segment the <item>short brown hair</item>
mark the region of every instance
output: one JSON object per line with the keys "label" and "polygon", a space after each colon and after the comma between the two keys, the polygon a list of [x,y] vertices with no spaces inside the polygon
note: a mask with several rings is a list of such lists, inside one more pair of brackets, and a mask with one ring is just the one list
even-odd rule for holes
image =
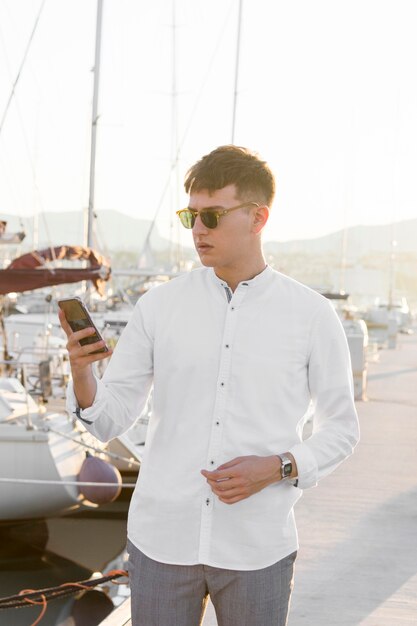
{"label": "short brown hair", "polygon": [[184,185],[186,192],[206,190],[210,193],[232,184],[236,187],[238,198],[244,200],[248,198],[271,205],[275,194],[275,182],[274,177],[267,163],[259,158],[257,154],[245,148],[232,145],[226,145],[217,148],[210,153],[204,156],[187,171]]}

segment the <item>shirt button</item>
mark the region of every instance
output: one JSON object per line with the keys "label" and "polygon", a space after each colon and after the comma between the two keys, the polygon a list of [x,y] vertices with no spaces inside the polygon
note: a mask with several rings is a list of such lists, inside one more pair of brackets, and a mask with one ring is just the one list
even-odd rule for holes
{"label": "shirt button", "polygon": [[234,311],[235,309],[235,307],[231,307],[231,310]]}
{"label": "shirt button", "polygon": [[230,347],[229,344],[226,344],[225,347],[228,348]]}
{"label": "shirt button", "polygon": [[214,465],[214,460],[211,460],[210,463],[212,465]]}
{"label": "shirt button", "polygon": [[221,424],[220,423],[219,421],[216,421],[216,424],[217,426]]}
{"label": "shirt button", "polygon": [[210,504],[210,500],[208,497],[206,500],[206,505],[208,506]]}
{"label": "shirt button", "polygon": [[223,382],[222,382],[221,382],[220,386],[221,385],[223,388],[225,383]]}

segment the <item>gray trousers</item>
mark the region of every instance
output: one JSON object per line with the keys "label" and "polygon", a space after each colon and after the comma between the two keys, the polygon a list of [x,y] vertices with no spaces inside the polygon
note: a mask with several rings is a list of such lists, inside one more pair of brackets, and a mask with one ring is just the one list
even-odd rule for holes
{"label": "gray trousers", "polygon": [[204,614],[209,595],[214,606],[219,626],[286,626],[290,600],[293,585],[293,575],[296,552],[269,567],[260,570],[242,571],[222,569],[205,565],[196,565],[188,566],[164,564],[149,558],[128,541],[129,560],[128,565],[131,590],[132,626],[198,626],[203,623]]}

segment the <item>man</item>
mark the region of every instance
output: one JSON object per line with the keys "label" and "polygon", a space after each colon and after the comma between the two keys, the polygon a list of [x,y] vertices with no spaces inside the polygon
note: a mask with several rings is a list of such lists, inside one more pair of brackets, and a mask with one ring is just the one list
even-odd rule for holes
{"label": "man", "polygon": [[[96,380],[90,365],[104,356],[91,354],[100,345],[80,346],[79,341],[89,330],[72,333],[64,318],[60,320],[67,333],[73,380],[68,392],[68,410],[77,413],[92,433],[105,442],[130,427],[144,406],[153,383],[153,414],[148,427],[145,455],[129,512],[128,531],[133,626],[194,626],[200,623],[208,593],[212,600],[220,626],[282,626],[286,625],[298,542],[293,511],[302,489],[312,487],[351,454],[358,440],[358,424],[353,399],[350,361],[345,334],[334,310],[325,298],[265,265],[260,236],[267,221],[275,189],[274,177],[266,163],[247,149],[225,145],[205,156],[188,171],[185,184],[190,206],[177,214],[185,227],[192,228],[194,242],[203,267],[149,291],[138,302],[131,319],[121,337],[102,380]],[[314,432],[308,440],[302,441],[303,425],[312,403],[314,410]]]}

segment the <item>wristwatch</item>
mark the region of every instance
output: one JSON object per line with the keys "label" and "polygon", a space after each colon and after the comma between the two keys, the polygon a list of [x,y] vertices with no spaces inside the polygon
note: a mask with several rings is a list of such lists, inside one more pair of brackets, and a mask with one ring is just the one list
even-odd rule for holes
{"label": "wristwatch", "polygon": [[290,477],[293,469],[293,464],[290,458],[284,454],[282,454],[278,456],[281,460],[281,479],[284,479]]}

